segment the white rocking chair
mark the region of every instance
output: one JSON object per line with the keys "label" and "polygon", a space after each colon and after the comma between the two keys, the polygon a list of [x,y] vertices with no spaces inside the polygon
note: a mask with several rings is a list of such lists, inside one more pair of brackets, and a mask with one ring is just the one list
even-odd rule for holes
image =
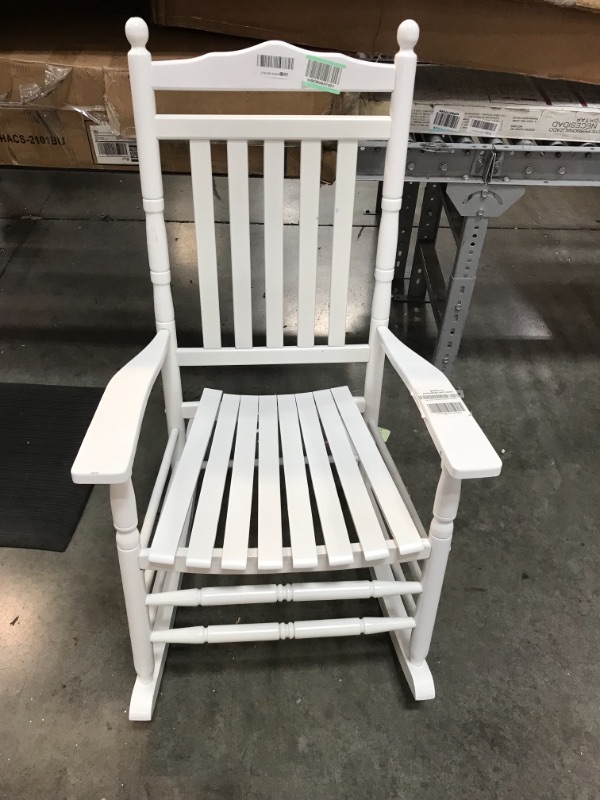
{"label": "white rocking chair", "polygon": [[[416,700],[434,698],[434,684],[426,662],[450,546],[462,479],[499,475],[500,459],[446,377],[398,341],[387,329],[416,61],[417,24],[406,20],[397,31],[400,49],[392,64],[375,64],[335,54],[315,54],[281,42],[266,42],[238,52],[210,54],[187,60],[153,62],[146,48],[148,28],[140,18],[128,20],[129,59],[157,334],[151,343],[110,381],[71,470],[75,483],[110,484],[110,495],[136,678],[130,709],[131,720],[151,720],[169,643],[214,643],[390,633],[401,666]],[[197,241],[203,347],[181,348],[177,344],[165,223],[159,140],[190,140]],[[393,92],[390,117],[157,115],[154,91],[187,90],[316,90]],[[346,344],[345,335],[357,150],[360,139],[388,140],[369,344]],[[412,394],[442,460],[429,534],[425,532],[377,427],[385,356]],[[272,396],[237,396],[206,388],[197,403],[182,401],[180,367],[209,365],[322,364],[366,362],[365,397],[353,397],[348,388]],[[353,599],[379,597],[384,617],[172,628],[176,607]],[[285,345],[283,326],[283,204],[284,144],[301,141],[301,154],[297,341]],[[213,139],[227,142],[235,347],[222,346],[210,144]],[[315,300],[321,149],[323,140],[337,140],[337,168],[327,344],[315,344]],[[254,346],[249,225],[248,140],[264,141],[266,346]],[[143,524],[140,530],[131,475],[143,415],[153,383],[162,369],[168,441]],[[370,567],[372,580],[252,585],[252,576],[340,570]],[[179,590],[182,573],[243,576],[242,586]],[[249,547],[254,483],[257,487],[258,522],[257,547]],[[224,502],[226,506],[223,545],[216,547],[218,522]],[[314,519],[318,517],[324,544],[316,544]],[[289,525],[289,546],[284,542],[285,514]]]}

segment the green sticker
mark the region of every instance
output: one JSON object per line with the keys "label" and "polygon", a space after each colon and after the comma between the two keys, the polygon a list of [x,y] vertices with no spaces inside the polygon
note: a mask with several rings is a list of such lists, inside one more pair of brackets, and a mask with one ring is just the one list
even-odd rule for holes
{"label": "green sticker", "polygon": [[380,427],[379,428],[379,432],[384,443],[388,441],[391,431],[387,429]]}
{"label": "green sticker", "polygon": [[305,75],[302,85],[303,87],[340,94],[339,84],[342,76],[342,71],[346,68],[345,64],[314,56],[307,56]]}

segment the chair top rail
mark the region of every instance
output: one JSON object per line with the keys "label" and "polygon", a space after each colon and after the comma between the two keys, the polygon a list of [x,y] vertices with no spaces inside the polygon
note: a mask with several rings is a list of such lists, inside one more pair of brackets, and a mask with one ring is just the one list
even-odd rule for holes
{"label": "chair top rail", "polygon": [[[152,61],[150,75],[153,90],[262,91],[331,91],[335,93],[350,91],[391,92],[394,87],[396,71],[394,65],[369,62],[338,53],[313,52],[281,41],[271,40],[237,51],[210,53],[187,59]],[[144,53],[149,34],[147,24],[139,18],[132,18],[127,22],[126,33],[133,50],[132,55]],[[412,47],[417,36],[405,28],[402,37],[399,31],[399,43],[402,48]]]}
{"label": "chair top rail", "polygon": [[360,60],[342,54],[313,52],[281,41],[274,40],[260,43],[249,48],[235,51],[211,53],[188,59],[153,61],[151,72],[152,85],[155,90],[282,91],[318,91],[327,90],[336,93],[347,91],[363,91],[392,92],[396,73],[393,64],[379,64]]}

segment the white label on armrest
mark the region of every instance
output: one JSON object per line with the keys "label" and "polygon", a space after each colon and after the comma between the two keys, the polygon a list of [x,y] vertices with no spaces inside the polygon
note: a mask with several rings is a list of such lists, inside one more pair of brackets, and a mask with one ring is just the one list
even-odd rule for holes
{"label": "white label on armrest", "polygon": [[433,414],[467,414],[469,413],[466,407],[462,402],[459,395],[455,391],[435,390],[430,390],[420,394],[419,397],[423,411]]}

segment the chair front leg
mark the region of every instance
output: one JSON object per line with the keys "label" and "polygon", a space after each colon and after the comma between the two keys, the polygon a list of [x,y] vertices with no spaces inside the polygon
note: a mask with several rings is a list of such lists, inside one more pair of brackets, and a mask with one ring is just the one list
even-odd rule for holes
{"label": "chair front leg", "polygon": [[152,681],[154,670],[154,655],[150,637],[151,629],[146,599],[146,590],[143,571],[139,567],[139,559],[141,547],[135,496],[131,479],[121,483],[110,485],[110,499],[116,538],[118,555],[135,670],[140,681],[147,685]]}
{"label": "chair front leg", "polygon": [[411,634],[410,649],[410,660],[416,665],[421,664],[428,655],[452,539],[453,527],[458,508],[460,498],[461,480],[452,477],[442,466],[442,472],[439,480],[434,503],[433,516],[429,532],[429,541],[431,545],[430,555],[423,566],[422,579],[422,592],[417,601],[415,616],[416,625]]}

